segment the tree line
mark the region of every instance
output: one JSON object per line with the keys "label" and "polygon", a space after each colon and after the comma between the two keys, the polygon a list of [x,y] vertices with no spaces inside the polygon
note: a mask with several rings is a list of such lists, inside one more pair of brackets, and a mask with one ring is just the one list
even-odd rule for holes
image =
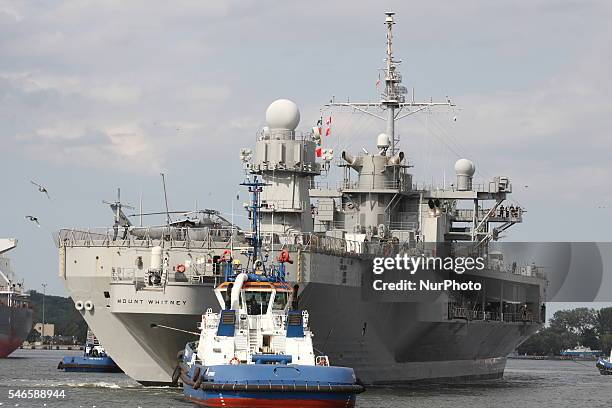
{"label": "tree line", "polygon": [[548,326],[543,328],[518,347],[517,352],[521,354],[544,356],[558,355],[563,351],[580,345],[596,350],[600,350],[609,355],[612,344],[612,307],[599,309],[581,308],[557,311],[550,320]]}
{"label": "tree line", "polygon": [[[84,343],[86,338],[87,330],[87,325],[80,313],[75,309],[73,300],[68,297],[46,295],[44,300],[45,306],[45,323],[55,324],[55,334],[70,337],[75,336],[80,343]],[[43,294],[34,290],[30,290],[30,300],[33,310],[33,323],[42,323],[43,319]],[[28,340],[33,340],[37,338],[37,333],[33,330]]]}

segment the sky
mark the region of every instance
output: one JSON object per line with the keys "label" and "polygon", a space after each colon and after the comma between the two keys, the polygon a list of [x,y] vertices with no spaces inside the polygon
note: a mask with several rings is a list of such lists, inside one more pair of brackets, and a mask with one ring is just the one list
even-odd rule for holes
{"label": "sky", "polygon": [[[394,45],[405,85],[420,99],[444,100],[448,95],[458,106],[412,116],[399,123],[400,146],[413,165],[416,180],[443,184],[452,182],[454,161],[463,156],[476,162],[478,183],[498,174],[512,178],[515,202],[526,208],[525,223],[509,231],[507,239],[521,241],[607,241],[612,225],[612,147],[610,107],[612,60],[610,48],[612,3],[604,0],[498,1],[379,2],[325,1],[294,2],[250,1],[171,1],[60,1],[0,2],[0,123],[2,187],[0,221],[2,236],[19,238],[19,247],[10,254],[16,271],[30,289],[40,290],[45,281],[48,293],[67,295],[58,276],[58,255],[51,235],[61,227],[103,227],[112,224],[112,214],[102,201],[114,199],[119,186],[125,201],[137,206],[141,195],[145,212],[164,209],[160,172],[166,173],[170,209],[214,208],[229,213],[243,175],[238,150],[254,145],[256,132],[265,124],[265,108],[277,98],[294,100],[301,110],[301,129],[310,129],[321,115],[333,115],[333,133],[324,143],[337,151],[375,150],[376,135],[384,130],[384,123],[346,110],[331,112],[321,106],[330,100],[377,101],[376,79],[383,64],[385,45],[384,11],[395,10]],[[38,192],[31,179],[47,186],[51,199]],[[39,217],[41,228],[24,219],[27,214]]]}

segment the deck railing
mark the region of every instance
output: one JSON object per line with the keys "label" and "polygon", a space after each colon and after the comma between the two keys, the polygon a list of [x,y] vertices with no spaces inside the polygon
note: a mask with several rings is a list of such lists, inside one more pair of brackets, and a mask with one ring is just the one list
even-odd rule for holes
{"label": "deck railing", "polygon": [[488,312],[480,310],[474,310],[463,307],[459,307],[449,303],[448,308],[448,320],[461,319],[472,321],[473,320],[493,321],[516,322],[531,322],[529,323],[537,322],[535,315],[531,312],[527,310],[522,312],[506,313],[492,312]]}

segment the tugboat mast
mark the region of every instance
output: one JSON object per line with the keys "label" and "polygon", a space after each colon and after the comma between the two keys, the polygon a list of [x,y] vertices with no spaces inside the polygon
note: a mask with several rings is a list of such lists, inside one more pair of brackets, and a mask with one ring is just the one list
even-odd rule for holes
{"label": "tugboat mast", "polygon": [[[386,133],[391,142],[390,151],[390,157],[396,153],[396,145],[399,141],[395,134],[395,122],[399,120],[429,107],[438,106],[457,106],[447,97],[446,102],[417,102],[414,98],[414,91],[410,101],[406,103],[404,94],[408,93],[406,87],[401,85],[402,77],[396,67],[403,61],[393,59],[393,50],[392,45],[393,37],[392,28],[395,23],[393,16],[396,14],[390,11],[385,13],[385,25],[387,26],[386,41],[386,54],[384,72],[384,90],[381,94],[381,99],[379,103],[346,102],[336,102],[332,100],[327,106],[333,107],[338,106],[351,107],[359,111],[386,121]],[[379,109],[386,110],[386,117],[379,115],[368,110],[371,106]],[[407,112],[402,113],[405,109]]]}
{"label": "tugboat mast", "polygon": [[254,176],[252,180],[248,179],[244,182],[240,184],[248,187],[248,191],[251,193],[251,203],[248,209],[252,224],[252,236],[251,240],[253,253],[251,254],[253,262],[257,261],[261,246],[261,242],[259,224],[260,196],[264,186],[269,185],[266,183],[258,180],[257,176]]}

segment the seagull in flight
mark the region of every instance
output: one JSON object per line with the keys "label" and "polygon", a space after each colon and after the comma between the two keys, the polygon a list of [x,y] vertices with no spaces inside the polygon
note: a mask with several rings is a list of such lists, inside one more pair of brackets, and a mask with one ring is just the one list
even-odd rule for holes
{"label": "seagull in flight", "polygon": [[28,215],[24,217],[26,219],[37,224],[38,228],[39,227],[41,226],[39,222],[37,217],[30,215]]}
{"label": "seagull in flight", "polygon": [[50,199],[51,199],[47,189],[46,188],[46,187],[32,180],[31,179],[31,183],[34,185],[38,187],[38,191],[42,193],[46,194],[47,198]]}

